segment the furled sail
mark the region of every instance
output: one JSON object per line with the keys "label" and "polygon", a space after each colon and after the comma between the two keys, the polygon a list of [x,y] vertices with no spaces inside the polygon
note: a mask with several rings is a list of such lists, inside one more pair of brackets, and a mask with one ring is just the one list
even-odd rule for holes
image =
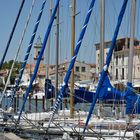
{"label": "furled sail", "polygon": [[113,51],[115,44],[118,34],[121,23],[124,15],[128,0],[124,0],[120,13],[118,19],[116,27],[113,38],[111,44],[108,55],[107,54],[106,64],[103,69],[101,75],[97,88],[96,93],[94,97],[93,101],[90,108],[89,113],[87,117],[87,118],[84,128],[83,133],[84,133],[88,125],[88,123],[90,119],[91,115],[97,100],[99,96],[100,91],[102,87],[102,85],[104,81],[106,76],[107,76],[107,72],[111,59]]}
{"label": "furled sail", "polygon": [[48,27],[45,35],[41,50],[40,51],[36,64],[34,69],[34,73],[30,81],[29,85],[25,94],[24,102],[23,102],[20,112],[20,114],[19,114],[17,122],[19,123],[21,115],[23,110],[28,96],[32,86],[33,82],[34,81],[37,74],[40,62],[45,49],[46,45],[49,35],[49,34],[51,30],[52,25],[55,18],[56,13],[59,3],[60,0],[57,0],[52,14]]}
{"label": "furled sail", "polygon": [[19,73],[18,78],[16,82],[15,89],[14,87],[14,92],[10,101],[10,107],[13,103],[13,100],[15,96],[15,95],[20,83],[24,70],[29,57],[30,52],[34,41],[37,30],[41,19],[44,8],[46,1],[47,0],[44,0],[40,11],[35,25],[31,38],[30,43],[29,41],[29,45],[26,52],[25,57],[20,70]]}

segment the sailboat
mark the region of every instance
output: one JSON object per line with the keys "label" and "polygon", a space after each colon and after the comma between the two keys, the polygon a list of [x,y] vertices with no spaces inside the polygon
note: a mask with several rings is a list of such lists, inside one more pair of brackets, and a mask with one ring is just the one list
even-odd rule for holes
{"label": "sailboat", "polygon": [[[129,107],[127,113],[132,113],[132,108],[134,108],[134,104],[128,104],[132,103],[132,99],[134,99],[134,103],[137,101],[139,103],[139,96],[134,93],[130,92],[132,88],[129,84],[127,87],[128,89],[128,93],[124,92],[124,93],[114,88],[110,83],[110,82],[107,69],[108,69],[112,53],[113,48],[116,40],[119,29],[122,19],[127,3],[128,0],[124,0],[124,2],[118,19],[118,23],[115,32],[107,59],[107,64],[103,67],[103,71],[101,72],[101,76],[98,87],[97,88],[95,94],[91,93],[92,97],[90,97],[91,103],[93,100],[92,107],[89,112],[84,112],[79,110],[75,113],[76,117],[76,118],[72,119],[68,116],[70,111],[66,110],[62,110],[60,111],[58,110],[60,102],[62,101],[62,97],[64,97],[66,89],[68,85],[68,81],[70,77],[71,72],[79,50],[87,25],[90,16],[94,5],[95,0],[92,0],[91,3],[89,10],[78,41],[76,46],[74,55],[72,59],[71,63],[65,78],[61,89],[52,111],[48,113],[43,113],[39,117],[39,113],[29,114],[24,114],[24,107],[33,82],[35,78],[41,58],[45,48],[46,44],[55,15],[59,4],[59,0],[56,3],[46,34],[42,48],[38,58],[34,72],[34,74],[30,82],[30,84],[26,92],[26,94],[25,99],[19,114],[15,118],[21,126],[23,122],[24,124],[24,120],[20,120],[20,118],[23,112],[23,118],[28,118],[29,121],[34,120],[40,120],[39,125],[35,122],[32,124],[35,128],[39,126],[40,131],[43,130],[44,134],[48,134],[50,132],[65,132],[68,134],[75,134],[76,138],[78,135],[80,140],[80,137],[85,136],[85,139],[95,139],[95,136],[96,137],[100,139],[105,135],[109,140],[108,136],[114,139],[116,137],[124,137],[121,135],[125,134],[117,134],[116,131],[120,133],[121,126],[121,122],[122,123],[126,124],[126,121],[122,120],[110,119],[109,117],[106,121],[102,118],[98,118],[94,115],[92,115],[93,105],[94,107],[96,99],[101,100],[110,99],[114,99],[113,94],[117,95],[116,96],[115,100],[120,100],[127,96],[126,101],[127,102],[126,106]],[[120,124],[117,129],[118,130],[110,130],[115,126],[117,125]],[[54,89],[51,86],[47,89],[51,92],[50,95]],[[88,123],[89,119],[92,116],[92,120],[91,120],[90,124]],[[88,113],[89,113],[87,120],[86,122],[85,118]],[[136,113],[140,111],[136,109],[133,113]],[[136,108],[137,108],[139,104],[136,104]],[[103,128],[104,126],[104,130],[100,130]],[[132,133],[131,131],[131,136],[129,137],[132,137]],[[85,97],[81,97],[82,99]],[[138,121],[135,122],[138,123]],[[100,92],[99,90],[100,87]],[[82,89],[81,92],[83,91]],[[48,133],[45,132],[47,131]],[[83,134],[81,133],[84,132]]]}
{"label": "sailboat", "polygon": [[[116,40],[119,28],[122,18],[121,16],[124,14],[124,11],[123,11],[126,7],[127,1],[124,1],[124,3],[122,7],[122,10],[119,17],[117,27],[115,31],[115,32],[112,43],[110,48],[111,48],[108,54],[107,61],[107,65],[105,65],[102,74],[101,72],[101,77],[99,83],[99,87],[97,87],[97,89],[96,93],[97,93],[100,95],[95,94],[93,101],[94,101],[90,111],[89,114],[88,118],[85,125],[84,131],[85,133],[85,130],[88,124],[89,119],[89,115],[91,118],[90,114],[91,116],[94,105],[95,107],[95,102],[97,99],[98,98],[99,100],[104,99],[102,100],[107,99],[111,99],[114,97],[112,96],[111,98],[112,93],[114,92],[118,100],[123,99],[126,95],[126,93],[120,94],[123,93],[113,88],[110,83],[107,75],[107,71],[110,61],[109,59],[111,58],[112,52],[111,52],[113,49],[115,43],[115,39]],[[56,110],[57,110],[58,104],[59,104],[64,93],[65,88],[65,84],[67,83],[64,83],[64,86],[62,87],[62,91],[60,91],[60,96],[59,94],[58,99],[54,107],[54,110],[51,118],[50,121],[51,122]],[[102,95],[100,94],[98,93],[99,88],[101,93],[103,93]],[[65,82],[67,82],[67,79],[65,79],[64,82]],[[71,66],[70,68],[68,71],[69,73],[69,70],[71,71]],[[70,78],[68,77],[67,76],[66,74],[66,77],[67,78]],[[131,95],[130,99],[132,97]],[[101,91],[102,89],[102,92]],[[49,125],[48,126],[49,128]]]}

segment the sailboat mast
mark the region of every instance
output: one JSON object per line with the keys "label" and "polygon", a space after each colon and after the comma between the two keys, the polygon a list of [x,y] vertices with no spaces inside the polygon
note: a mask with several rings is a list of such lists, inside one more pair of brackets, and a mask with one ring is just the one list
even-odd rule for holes
{"label": "sailboat mast", "polygon": [[100,22],[100,71],[101,71],[104,65],[104,32],[105,18],[104,19],[105,14],[104,16],[105,10],[105,5],[104,0],[100,0],[100,19],[101,17]]}
{"label": "sailboat mast", "polygon": [[135,28],[135,22],[136,8],[136,0],[131,0],[131,17],[130,22],[131,20],[130,25],[130,46],[129,50],[128,65],[128,83],[132,83],[132,79],[133,71],[132,66],[133,68],[133,61],[134,47],[134,42]]}
{"label": "sailboat mast", "polygon": [[[13,100],[16,93],[17,89],[18,88],[23,74],[26,64],[28,60],[29,55],[34,41],[38,27],[41,19],[44,8],[46,1],[47,0],[44,0],[42,4],[41,9],[40,11],[36,22],[35,25],[31,38],[27,49],[26,54],[24,58],[24,60],[22,64],[21,68],[19,72],[18,79],[16,80],[16,84],[14,90],[14,92],[11,99],[10,104],[13,104]],[[1,98],[3,98],[2,95]]]}
{"label": "sailboat mast", "polygon": [[58,70],[59,56],[59,5],[57,9],[56,22],[56,72],[55,85],[55,97],[57,100],[58,88]]}
{"label": "sailboat mast", "polygon": [[119,30],[121,24],[126,8],[128,0],[124,0],[123,4],[121,8],[121,10],[119,14],[117,23],[114,34],[112,40],[108,53],[106,60],[106,65],[104,66],[102,71],[101,74],[98,84],[95,95],[94,96],[93,101],[90,108],[89,113],[87,117],[87,118],[84,128],[83,133],[85,133],[85,131],[87,128],[89,121],[91,117],[92,112],[94,108],[100,92],[101,88],[107,74],[107,70],[110,64],[111,59],[113,51],[115,45]]}
{"label": "sailboat mast", "polygon": [[51,18],[49,22],[49,24],[45,35],[41,50],[40,51],[37,61],[35,66],[34,70],[33,74],[34,73],[31,79],[28,87],[26,91],[24,101],[21,108],[18,118],[17,123],[19,123],[21,115],[22,115],[22,112],[24,108],[27,98],[31,89],[33,83],[37,74],[40,62],[45,49],[46,45],[49,35],[50,32],[52,27],[53,21],[54,21],[57,10],[59,3],[60,0],[57,0],[55,6],[54,10],[53,10]]}
{"label": "sailboat mast", "polygon": [[[105,11],[105,7],[104,4],[105,6],[104,0],[100,0],[100,57],[99,68],[99,72],[101,72],[104,65],[104,28],[105,20],[104,15]],[[102,117],[102,113],[101,110],[102,104],[100,100],[99,103],[99,111]]]}
{"label": "sailboat mast", "polygon": [[[46,79],[49,79],[49,70],[50,56],[50,44],[51,32],[48,39],[48,43],[46,51],[47,56],[46,65]],[[51,19],[52,11],[52,0],[50,0],[50,17]]]}
{"label": "sailboat mast", "polygon": [[[75,41],[75,15],[76,7],[75,9],[76,4],[76,0],[72,0],[72,37],[70,38],[72,38],[71,42],[72,40],[71,47],[71,55],[73,58],[74,53]],[[70,93],[71,91],[70,96],[70,117],[73,118],[74,118],[74,69],[72,69],[71,78],[71,89]]]}

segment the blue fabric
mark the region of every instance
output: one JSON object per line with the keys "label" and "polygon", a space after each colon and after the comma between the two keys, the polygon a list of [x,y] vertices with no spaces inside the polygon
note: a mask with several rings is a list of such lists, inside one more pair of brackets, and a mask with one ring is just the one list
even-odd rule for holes
{"label": "blue fabric", "polygon": [[[45,93],[46,99],[56,98],[55,97],[55,88],[50,79],[46,79],[45,82]],[[68,86],[67,85],[65,92],[63,96],[63,97],[67,98],[65,97],[69,97],[69,93],[70,91]]]}
{"label": "blue fabric", "polygon": [[127,87],[128,87],[126,94],[126,114],[139,114],[140,112],[140,100],[139,96],[135,93],[133,92],[133,88],[131,83],[127,83]]}
{"label": "blue fabric", "polygon": [[91,103],[93,101],[94,95],[96,93],[88,91],[84,89],[80,88],[81,89],[75,89],[74,92],[74,98],[75,96],[74,101],[76,103],[88,103],[86,102]]}
{"label": "blue fabric", "polygon": [[45,95],[46,99],[50,99],[54,97],[55,97],[55,89],[50,79],[45,79]]}
{"label": "blue fabric", "polygon": [[[94,100],[93,99],[95,93],[88,91],[84,88],[79,87],[78,89],[74,89],[74,100],[75,104],[78,103],[84,103],[82,102],[88,103],[86,102],[90,103]],[[52,83],[50,79],[46,79],[45,82],[45,95],[47,99],[50,99],[55,97],[55,88]],[[66,90],[63,96],[63,97],[67,98],[65,97],[69,97],[70,93],[69,95],[70,92],[69,87],[66,87]]]}
{"label": "blue fabric", "polygon": [[109,80],[108,75],[106,75],[105,79],[100,90],[99,96],[99,100],[115,100],[113,101],[118,100],[124,100],[125,96],[125,92],[122,92],[114,88],[111,84]]}

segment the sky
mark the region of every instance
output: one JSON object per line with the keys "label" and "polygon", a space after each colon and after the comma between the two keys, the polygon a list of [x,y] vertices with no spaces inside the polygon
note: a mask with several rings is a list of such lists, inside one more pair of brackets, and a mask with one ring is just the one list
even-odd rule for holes
{"label": "sky", "polygon": [[[90,20],[78,55],[78,60],[87,62],[88,63],[95,64],[95,52],[96,52],[94,43],[100,43],[100,0],[96,0]],[[71,18],[72,20],[71,6],[72,0],[61,0],[59,6],[60,10],[59,21],[60,25],[59,34],[59,63],[63,62],[67,60],[70,61],[71,57]],[[0,20],[1,18],[0,27],[0,59],[1,59],[5,49],[8,40],[16,18],[20,5],[22,0],[0,0]],[[123,0],[105,0],[105,41],[111,40],[112,38],[117,21],[118,16]],[[14,59],[15,54],[19,45],[22,34],[31,6],[32,0],[26,0],[22,11],[13,37],[8,51],[6,57],[6,61],[9,60]],[[25,36],[18,58],[19,61],[23,61],[25,53],[27,49],[39,12],[42,4],[44,0],[36,0],[32,15]],[[77,41],[89,7],[91,0],[76,0],[76,13],[78,13],[76,16],[75,45]],[[41,20],[34,42],[35,44],[38,37],[40,35],[43,43],[45,33],[47,29],[49,22],[49,14],[50,0],[47,0]],[[130,3],[131,1],[129,0],[122,24],[120,29],[118,38],[130,36],[129,28],[130,24],[130,10],[131,6]],[[53,26],[51,31],[50,62],[51,64],[55,64],[56,42],[56,21],[54,21]],[[139,25],[140,15],[140,10],[138,5],[140,5],[140,1],[138,0],[137,3],[136,26],[136,31],[135,38],[140,39]],[[33,62],[33,58],[34,52],[32,48],[30,57],[28,63]],[[53,4],[57,1],[53,0]],[[46,58],[46,50],[45,52],[45,60]]]}

